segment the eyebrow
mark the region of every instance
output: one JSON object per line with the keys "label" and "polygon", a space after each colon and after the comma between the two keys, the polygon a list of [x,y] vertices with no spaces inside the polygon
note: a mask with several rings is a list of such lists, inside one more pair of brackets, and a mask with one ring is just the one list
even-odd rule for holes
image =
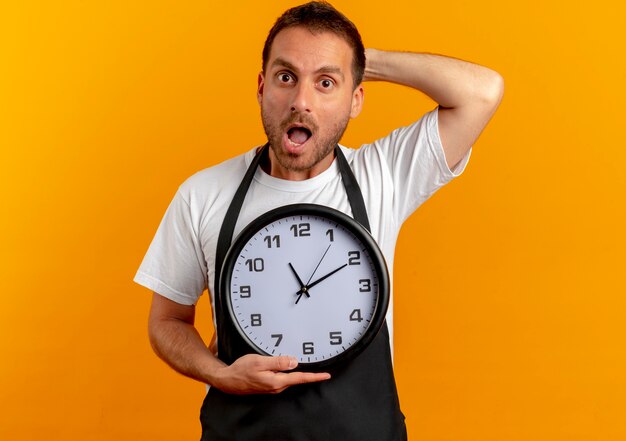
{"label": "eyebrow", "polygon": [[[342,80],[345,80],[344,75],[342,71],[338,66],[334,66],[330,65],[331,66],[322,66],[314,72],[317,74],[335,74],[341,77]],[[272,66],[281,66],[286,68],[296,73],[298,70],[293,64],[286,60],[282,58],[278,57],[272,62]]]}

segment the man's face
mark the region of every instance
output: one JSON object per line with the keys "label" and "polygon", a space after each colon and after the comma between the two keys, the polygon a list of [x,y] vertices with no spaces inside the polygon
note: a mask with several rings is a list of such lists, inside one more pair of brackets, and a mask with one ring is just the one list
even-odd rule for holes
{"label": "man's face", "polygon": [[355,90],[351,71],[353,51],[344,39],[330,32],[313,34],[302,26],[281,30],[273,42],[267,63],[265,73],[259,74],[258,95],[264,128],[271,146],[270,152],[271,174],[278,177],[295,180],[307,179],[321,173],[332,163],[334,146],[340,139],[351,117],[356,117],[360,112],[363,99],[363,88],[359,85]]}

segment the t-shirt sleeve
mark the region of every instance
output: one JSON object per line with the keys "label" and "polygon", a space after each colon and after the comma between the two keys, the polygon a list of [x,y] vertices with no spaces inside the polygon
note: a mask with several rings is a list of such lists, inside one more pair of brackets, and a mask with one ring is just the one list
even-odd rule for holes
{"label": "t-shirt sleeve", "polygon": [[189,205],[179,189],[170,204],[161,222],[154,238],[134,278],[135,282],[175,302],[186,305],[191,305],[195,304],[207,286],[207,272],[206,263],[198,236],[197,227],[194,226],[194,219]]}
{"label": "t-shirt sleeve", "polygon": [[400,224],[407,218],[425,201],[441,187],[463,172],[469,160],[471,148],[461,161],[452,170],[448,167],[439,134],[438,125],[438,107],[423,116],[420,120],[408,126],[397,129],[388,136],[379,140],[375,144],[387,163],[393,181],[394,195],[394,216]]}

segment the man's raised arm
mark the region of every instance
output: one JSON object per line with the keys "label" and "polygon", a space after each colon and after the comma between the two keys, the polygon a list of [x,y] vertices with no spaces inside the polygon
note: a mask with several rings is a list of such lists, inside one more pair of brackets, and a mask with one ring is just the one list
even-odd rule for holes
{"label": "man's raised arm", "polygon": [[364,81],[386,81],[404,85],[420,90],[439,104],[439,114],[438,118],[439,132],[448,165],[452,170],[464,156],[477,139],[497,108],[503,96],[504,84],[503,78],[495,71],[469,62],[434,54],[382,51],[374,49],[367,49]]}

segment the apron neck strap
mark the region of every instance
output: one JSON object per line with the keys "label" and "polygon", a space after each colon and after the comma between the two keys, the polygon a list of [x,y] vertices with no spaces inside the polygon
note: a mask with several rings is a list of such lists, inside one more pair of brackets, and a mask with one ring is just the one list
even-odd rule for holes
{"label": "apron neck strap", "polygon": [[[219,280],[222,265],[227,252],[231,244],[235,227],[248,190],[254,177],[256,170],[262,159],[267,153],[270,143],[266,143],[256,154],[246,172],[233,198],[224,218],[218,238],[217,244],[215,268],[215,290],[219,289]],[[370,231],[370,225],[362,193],[354,175],[340,147],[337,145],[334,151],[343,182],[353,214],[353,218]]]}

